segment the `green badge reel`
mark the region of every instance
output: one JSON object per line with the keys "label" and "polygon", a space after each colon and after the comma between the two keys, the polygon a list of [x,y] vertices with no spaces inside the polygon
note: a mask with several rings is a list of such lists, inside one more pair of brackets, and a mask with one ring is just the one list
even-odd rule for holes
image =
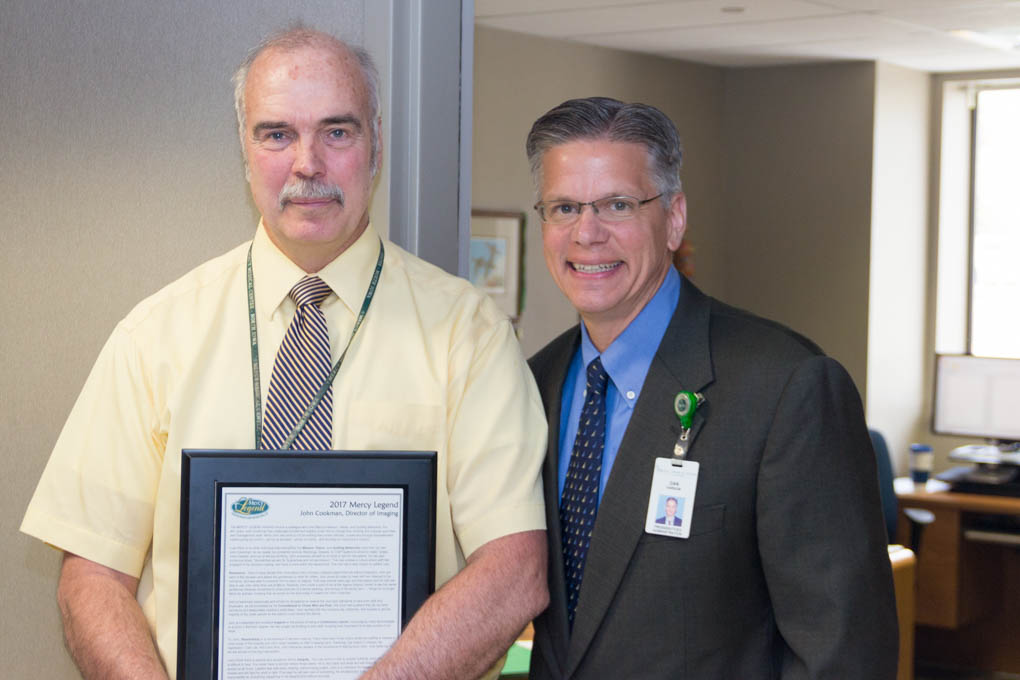
{"label": "green badge reel", "polygon": [[689,391],[679,391],[674,399],[674,410],[681,424],[681,432],[674,448],[674,458],[683,459],[689,447],[688,441],[694,417],[698,407],[705,401],[703,395]]}

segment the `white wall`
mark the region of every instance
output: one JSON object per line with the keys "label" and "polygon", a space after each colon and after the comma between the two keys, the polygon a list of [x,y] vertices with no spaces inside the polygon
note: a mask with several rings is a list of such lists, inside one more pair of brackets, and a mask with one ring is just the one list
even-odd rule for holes
{"label": "white wall", "polygon": [[932,361],[926,349],[926,299],[928,287],[928,191],[931,156],[928,117],[930,98],[930,75],[920,72],[879,63],[876,71],[874,149],[869,290],[867,377],[867,419],[870,426],[883,432],[900,473],[906,474],[908,445],[913,441],[927,441],[930,436],[925,408],[924,368]]}

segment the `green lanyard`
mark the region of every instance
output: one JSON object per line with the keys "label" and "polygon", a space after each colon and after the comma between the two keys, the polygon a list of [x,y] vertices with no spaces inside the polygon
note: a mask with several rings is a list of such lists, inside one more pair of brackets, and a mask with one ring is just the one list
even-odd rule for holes
{"label": "green lanyard", "polygon": [[[380,238],[380,248],[374,272],[350,337],[344,349],[329,375],[295,426],[281,449],[286,450],[290,448],[332,384],[357,333],[366,315],[374,296],[383,266],[384,258],[384,246]],[[247,288],[252,367],[252,376],[254,405],[255,449],[262,449],[262,412],[259,357],[252,258],[252,249],[250,245],[247,257]]]}

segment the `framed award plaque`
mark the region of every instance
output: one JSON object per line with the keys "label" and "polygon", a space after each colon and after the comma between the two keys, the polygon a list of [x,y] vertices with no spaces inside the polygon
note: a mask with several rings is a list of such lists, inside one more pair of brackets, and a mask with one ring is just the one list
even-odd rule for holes
{"label": "framed award plaque", "polygon": [[225,680],[254,677],[347,679],[358,677],[393,644],[400,632],[434,588],[436,456],[434,452],[302,452],[185,450],[182,454],[181,531],[179,585],[178,677],[190,680]]}

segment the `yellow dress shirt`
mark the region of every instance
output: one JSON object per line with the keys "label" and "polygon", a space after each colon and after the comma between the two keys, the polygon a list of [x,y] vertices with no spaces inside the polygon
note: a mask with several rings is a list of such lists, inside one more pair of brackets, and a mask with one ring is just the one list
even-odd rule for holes
{"label": "yellow dress shirt", "polygon": [[[254,413],[246,279],[247,243],[199,267],[140,303],[115,329],[98,358],[56,444],[21,525],[21,530],[61,549],[140,578],[138,598],[171,678],[176,673],[180,470],[181,449],[254,449]],[[464,567],[466,557],[486,542],[512,533],[546,528],[540,474],[546,443],[546,424],[540,399],[509,322],[489,299],[466,283],[386,242],[384,267],[372,306],[333,384],[333,448],[355,450],[437,450],[436,588]],[[260,223],[252,247],[262,395],[264,404],[275,357],[296,307],[287,293],[306,274],[275,247]],[[333,362],[347,343],[375,266],[380,239],[371,225],[349,249],[317,274],[334,290],[321,306],[328,323]]]}

